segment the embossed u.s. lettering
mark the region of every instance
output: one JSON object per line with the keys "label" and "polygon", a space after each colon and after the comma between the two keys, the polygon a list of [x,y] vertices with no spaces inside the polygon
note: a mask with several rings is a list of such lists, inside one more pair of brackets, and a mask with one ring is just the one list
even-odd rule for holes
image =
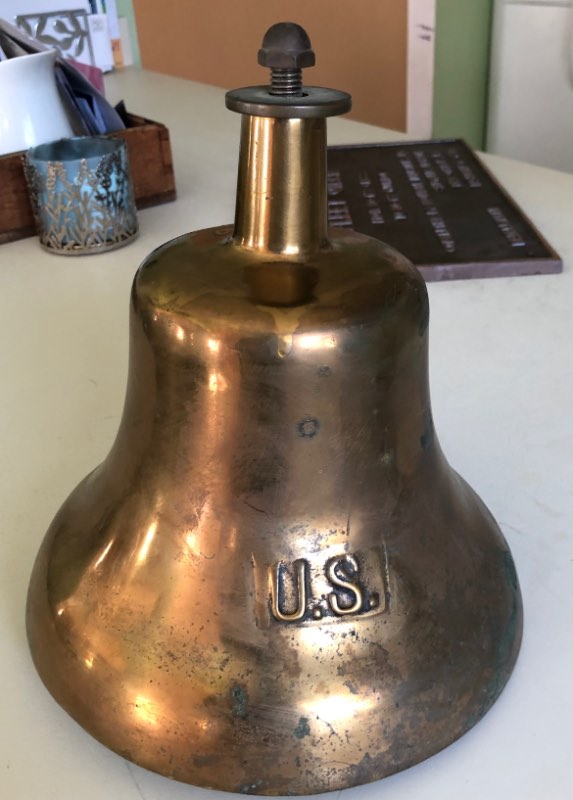
{"label": "embossed u.s. lettering", "polygon": [[279,560],[269,568],[269,583],[270,587],[269,604],[271,616],[277,621],[291,623],[319,620],[329,617],[337,618],[382,612],[387,609],[388,588],[385,581],[386,569],[381,565],[386,555],[376,549],[355,554],[343,553],[326,559],[315,556],[297,559],[293,562]]}

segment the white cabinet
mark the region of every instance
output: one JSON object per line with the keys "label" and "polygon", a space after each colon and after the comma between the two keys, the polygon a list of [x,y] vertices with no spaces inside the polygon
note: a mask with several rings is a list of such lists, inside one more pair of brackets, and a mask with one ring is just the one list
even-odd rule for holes
{"label": "white cabinet", "polygon": [[545,166],[573,172],[573,67],[572,61],[573,5],[567,0],[560,2],[504,2],[496,0],[493,31],[487,142],[487,149],[491,152]]}

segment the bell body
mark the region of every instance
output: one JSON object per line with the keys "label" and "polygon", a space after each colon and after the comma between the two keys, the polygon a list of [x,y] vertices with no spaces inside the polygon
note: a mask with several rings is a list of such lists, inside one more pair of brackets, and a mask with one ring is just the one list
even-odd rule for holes
{"label": "bell body", "polygon": [[[521,606],[513,562],[500,530],[480,500],[446,462],[433,429],[427,378],[428,303],[424,282],[407,261],[383,244],[351,232],[332,232],[329,245],[302,264],[244,250],[224,227],[188,235],[155,252],[137,273],[132,294],[130,374],[125,411],[117,439],[108,459],[78,486],[56,517],[40,552],[31,583],[28,613],[29,638],[37,667],[49,690],[83,727],[126,758],[177,779],[224,790],[282,795],[328,791],[372,780],[404,768],[440,750],[474,724],[497,698],[514,664],[520,636]],[[292,306],[268,305],[272,292],[304,300]]]}
{"label": "bell body", "polygon": [[464,733],[487,711],[503,688],[516,659],[521,633],[521,602],[512,557],[496,523],[478,497],[447,464],[434,433],[428,386],[428,301],[424,281],[408,261],[382,243],[347,230],[326,230],[326,116],[348,108],[349,96],[333,90],[300,89],[300,70],[281,67],[309,58],[307,36],[290,26],[279,26],[279,55],[274,37],[261,57],[282,69],[272,76],[274,88],[254,87],[227,94],[227,105],[243,114],[235,225],[187,234],[152,253],[135,276],[131,301],[131,352],[126,404],[117,438],[107,459],[78,486],[56,516],[38,555],[30,584],[27,621],[30,646],[38,672],[54,697],[84,728],[118,753],[150,769],[189,783],[241,793],[285,795],[331,791],[381,778],[430,756]]}

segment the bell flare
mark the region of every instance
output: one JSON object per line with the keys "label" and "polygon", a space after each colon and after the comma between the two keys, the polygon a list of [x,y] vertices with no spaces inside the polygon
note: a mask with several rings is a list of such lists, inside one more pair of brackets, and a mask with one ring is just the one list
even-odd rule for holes
{"label": "bell flare", "polygon": [[[375,780],[410,766],[441,750],[475,724],[497,699],[513,668],[521,635],[521,602],[512,558],[495,523],[472,490],[438,456],[439,489],[414,479],[405,487],[408,509],[397,500],[391,520],[385,510],[355,505],[346,521],[335,513],[313,522],[273,520],[246,505],[242,516],[212,507],[208,498],[200,509],[173,510],[181,498],[166,498],[169,514],[110,495],[105,475],[96,472],[79,486],[55,521],[35,566],[28,603],[28,633],[36,667],[52,695],[89,733],[129,760],[178,780],[227,791],[266,794],[313,794]],[[257,530],[258,543],[247,533]]]}

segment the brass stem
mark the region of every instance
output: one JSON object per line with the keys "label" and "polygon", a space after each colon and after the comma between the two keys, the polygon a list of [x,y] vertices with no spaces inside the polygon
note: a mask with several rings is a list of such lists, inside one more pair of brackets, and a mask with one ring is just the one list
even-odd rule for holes
{"label": "brass stem", "polygon": [[327,241],[326,190],[326,126],[324,118],[309,119],[262,117],[243,115],[242,123],[234,238],[243,247],[292,257],[303,257],[324,247]]}

